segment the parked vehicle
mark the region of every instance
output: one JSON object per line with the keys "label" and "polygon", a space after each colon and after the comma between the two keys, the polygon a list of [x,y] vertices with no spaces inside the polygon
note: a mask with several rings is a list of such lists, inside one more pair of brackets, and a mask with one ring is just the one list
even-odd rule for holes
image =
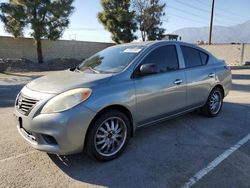
{"label": "parked vehicle", "polygon": [[130,138],[134,135],[137,128],[162,121],[198,109],[208,116],[213,117],[218,115],[222,107],[223,99],[228,93],[231,87],[231,71],[224,61],[218,59],[203,49],[191,44],[173,41],[156,41],[152,42],[134,43],[114,46],[103,50],[94,55],[75,68],[69,70],[54,72],[46,76],[37,79],[27,84],[18,95],[15,104],[15,116],[18,121],[17,127],[21,135],[35,148],[49,153],[62,154],[70,154],[85,151],[90,155],[100,160],[110,160],[120,155],[125,148]]}

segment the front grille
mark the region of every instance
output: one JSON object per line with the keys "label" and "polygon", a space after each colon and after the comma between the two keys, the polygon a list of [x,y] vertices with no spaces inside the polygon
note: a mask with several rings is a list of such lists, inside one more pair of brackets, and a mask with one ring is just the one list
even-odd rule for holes
{"label": "front grille", "polygon": [[18,97],[16,102],[16,106],[19,112],[25,115],[28,115],[29,113],[38,101],[38,100],[31,98],[26,96],[21,93],[20,93]]}

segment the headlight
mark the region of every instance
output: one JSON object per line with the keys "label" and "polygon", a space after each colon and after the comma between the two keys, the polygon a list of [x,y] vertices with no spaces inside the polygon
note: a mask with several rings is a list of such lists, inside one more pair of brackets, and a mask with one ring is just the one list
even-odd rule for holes
{"label": "headlight", "polygon": [[49,100],[43,108],[41,112],[42,113],[52,113],[61,112],[70,109],[75,106],[84,101],[88,99],[88,98],[91,94],[91,89],[87,88],[80,88],[76,89],[73,89],[60,94],[56,96]]}

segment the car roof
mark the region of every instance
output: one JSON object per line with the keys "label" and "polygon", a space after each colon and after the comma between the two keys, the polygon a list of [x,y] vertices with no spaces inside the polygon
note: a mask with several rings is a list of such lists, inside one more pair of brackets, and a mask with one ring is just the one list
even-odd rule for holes
{"label": "car roof", "polygon": [[133,42],[129,43],[119,44],[119,46],[124,46],[122,45],[129,47],[136,47],[141,46],[147,48],[147,47],[159,44],[176,44],[183,45],[198,49],[202,51],[211,56],[213,55],[205,49],[197,45],[198,44],[184,42],[180,41],[166,40],[157,40],[155,41],[151,41],[137,42]]}
{"label": "car roof", "polygon": [[197,46],[197,45],[190,43],[180,41],[176,41],[162,40],[157,40],[155,41],[150,41],[138,42],[134,42],[121,44],[119,45],[132,46],[145,46],[145,47],[161,43],[170,44],[179,44],[186,45]]}

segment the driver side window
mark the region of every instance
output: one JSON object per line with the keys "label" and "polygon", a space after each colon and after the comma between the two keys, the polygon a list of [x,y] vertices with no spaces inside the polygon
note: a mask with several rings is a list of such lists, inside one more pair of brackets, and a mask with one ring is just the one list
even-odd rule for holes
{"label": "driver side window", "polygon": [[175,45],[167,45],[165,46],[161,46],[154,50],[148,55],[146,57],[141,65],[143,64],[152,63],[156,64],[157,70],[158,73],[162,73],[179,69],[179,65],[178,60],[177,53]]}

